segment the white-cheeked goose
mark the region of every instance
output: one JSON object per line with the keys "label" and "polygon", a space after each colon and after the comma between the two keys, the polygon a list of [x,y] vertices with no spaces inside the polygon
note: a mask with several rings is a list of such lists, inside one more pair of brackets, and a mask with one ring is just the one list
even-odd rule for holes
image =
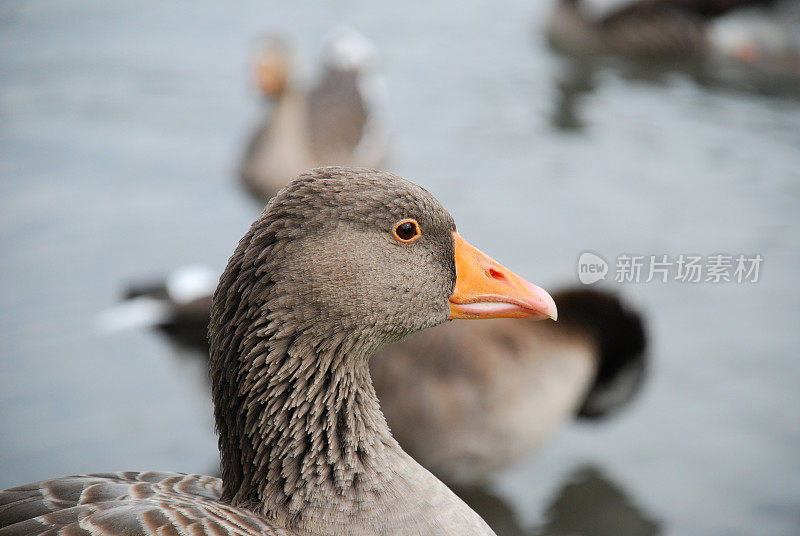
{"label": "white-cheeked goose", "polygon": [[555,303],[545,291],[522,279],[462,240],[449,213],[425,190],[392,174],[363,169],[321,168],[304,174],[280,191],[241,240],[222,275],[213,299],[210,327],[210,370],[222,465],[222,481],[205,476],[150,473],[124,473],[58,478],[0,492],[0,535],[262,535],[487,535],[493,532],[465,503],[400,448],[388,429],[369,377],[368,359],[380,347],[453,318],[556,317]]}

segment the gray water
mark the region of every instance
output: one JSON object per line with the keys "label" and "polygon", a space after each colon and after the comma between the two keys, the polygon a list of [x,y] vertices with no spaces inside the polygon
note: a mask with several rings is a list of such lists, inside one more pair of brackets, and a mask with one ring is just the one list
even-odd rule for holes
{"label": "gray water", "polygon": [[259,209],[240,190],[232,177],[243,143],[262,110],[248,84],[247,53],[263,30],[282,30],[298,43],[300,59],[314,59],[325,33],[336,23],[353,24],[376,43],[383,57],[395,146],[390,168],[432,190],[453,213],[464,236],[511,268],[547,288],[577,283],[576,260],[587,249],[613,260],[618,254],[762,254],[761,280],[755,284],[603,283],[607,289],[619,291],[647,314],[652,340],[650,376],[643,394],[617,418],[597,425],[568,424],[543,448],[496,478],[489,503],[514,530],[535,533],[577,492],[603,488],[619,505],[600,510],[599,517],[630,508],[645,521],[616,527],[619,534],[786,535],[800,531],[800,366],[797,362],[800,246],[800,100],[699,84],[681,72],[643,81],[607,67],[596,72],[587,91],[564,98],[564,65],[546,49],[539,30],[549,6],[544,1],[387,3],[354,0],[338,2],[137,3],[8,1],[0,9],[0,488],[71,473],[149,469],[210,473],[218,462],[203,365],[147,331],[103,335],[94,324],[97,313],[116,301],[124,284],[194,262],[220,268]]}

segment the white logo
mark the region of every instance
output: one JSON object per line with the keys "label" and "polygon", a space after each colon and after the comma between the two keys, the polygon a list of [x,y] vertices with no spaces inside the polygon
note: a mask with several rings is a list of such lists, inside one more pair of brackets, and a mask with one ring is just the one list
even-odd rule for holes
{"label": "white logo", "polygon": [[588,285],[592,284],[604,279],[609,270],[608,262],[598,255],[588,251],[582,253],[578,260],[578,277],[581,283]]}

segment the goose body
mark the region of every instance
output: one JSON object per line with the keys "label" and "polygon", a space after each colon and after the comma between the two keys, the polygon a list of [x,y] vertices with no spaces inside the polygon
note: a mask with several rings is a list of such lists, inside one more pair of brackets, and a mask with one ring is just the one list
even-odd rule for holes
{"label": "goose body", "polygon": [[316,85],[308,91],[301,90],[290,80],[288,51],[282,42],[270,41],[262,52],[257,74],[262,92],[273,104],[271,113],[254,130],[240,164],[240,175],[243,183],[259,201],[267,201],[292,178],[307,169],[328,165],[357,166],[379,169],[386,160],[388,137],[379,105],[382,82],[373,71],[376,54],[371,43],[354,31],[341,29],[329,37],[323,55],[323,73]]}
{"label": "goose body", "polygon": [[710,20],[736,9],[750,6],[771,4],[774,0],[636,0],[602,15],[595,15],[586,8],[581,0],[559,0],[546,31],[548,42],[553,49],[572,56],[584,57],[610,55],[652,59],[701,57],[712,51],[713,45],[709,38],[708,25]]}
{"label": "goose body", "polygon": [[415,337],[403,344],[387,348],[372,363],[373,378],[383,409],[394,435],[407,451],[433,472],[447,481],[462,484],[481,483],[492,474],[532,450],[559,425],[573,416],[593,381],[598,363],[589,345],[578,338],[557,338],[554,333],[527,329],[518,330],[499,320],[485,322],[488,326],[461,327],[452,324],[442,326],[429,336]]}
{"label": "goose body", "polygon": [[553,294],[560,311],[558,324],[498,319],[475,324],[451,323],[418,334],[404,342],[384,348],[371,362],[372,375],[381,404],[393,434],[407,452],[440,478],[459,485],[481,484],[498,471],[539,447],[561,424],[577,416],[588,419],[602,418],[623,406],[637,393],[644,377],[645,333],[641,317],[613,295],[593,290],[577,289]]}
{"label": "goose body", "polygon": [[242,239],[222,275],[214,295],[210,325],[210,369],[222,467],[222,480],[195,475],[135,473],[65,477],[0,492],[0,535],[5,536],[52,534],[105,534],[314,535],[492,535],[484,521],[443,484],[401,449],[388,429],[369,377],[368,358],[380,347],[452,318],[556,317],[555,304],[550,296],[469,245],[456,233],[453,219],[427,191],[394,175],[364,169],[324,168],[305,173],[280,192]]}
{"label": "goose body", "polygon": [[222,480],[207,476],[157,472],[123,472],[66,477],[26,485],[0,492],[0,536],[31,534],[138,536],[192,534],[212,536],[225,535],[248,536],[291,536],[297,533],[282,529],[273,522],[254,512],[244,512],[221,501]]}

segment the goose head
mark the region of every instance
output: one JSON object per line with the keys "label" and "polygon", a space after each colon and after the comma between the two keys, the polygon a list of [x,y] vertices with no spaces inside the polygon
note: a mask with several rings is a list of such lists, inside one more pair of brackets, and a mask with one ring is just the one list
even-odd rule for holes
{"label": "goose head", "polygon": [[280,96],[288,88],[291,66],[289,47],[283,39],[276,37],[266,37],[261,40],[256,51],[253,68],[256,85],[264,97],[274,99]]}
{"label": "goose head", "polygon": [[221,284],[253,288],[245,296],[250,306],[267,313],[266,321],[325,337],[345,332],[373,337],[381,344],[398,341],[417,331],[457,318],[536,317],[556,319],[556,308],[551,296],[473,247],[457,233],[453,218],[428,191],[393,174],[364,169],[330,167],[313,170],[293,181],[275,197],[241,243]]}
{"label": "goose head", "polygon": [[[403,456],[387,429],[369,378],[367,359],[384,344],[399,341],[415,332],[457,318],[556,317],[555,305],[550,295],[489,258],[459,236],[453,218],[428,191],[393,174],[360,168],[329,167],[314,169],[293,180],[272,199],[261,216],[246,233],[228,263],[213,298],[210,328],[210,364],[223,469],[224,497],[236,503],[258,505],[271,515],[282,516],[286,500],[293,504],[316,504],[334,488],[349,489],[357,482],[378,482],[391,457]],[[357,456],[359,463],[332,467],[320,451],[306,448],[323,438],[342,446],[346,457]],[[322,467],[332,478],[320,480],[304,472],[307,467]],[[399,480],[415,481],[415,468]],[[291,475],[291,487],[278,476]]]}

